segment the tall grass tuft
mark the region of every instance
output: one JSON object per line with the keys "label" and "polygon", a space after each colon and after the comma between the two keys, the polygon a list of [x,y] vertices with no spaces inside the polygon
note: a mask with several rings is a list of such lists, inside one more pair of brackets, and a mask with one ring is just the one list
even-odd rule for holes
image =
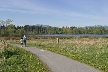
{"label": "tall grass tuft", "polygon": [[4,40],[0,40],[0,53],[4,52],[7,47],[7,44]]}

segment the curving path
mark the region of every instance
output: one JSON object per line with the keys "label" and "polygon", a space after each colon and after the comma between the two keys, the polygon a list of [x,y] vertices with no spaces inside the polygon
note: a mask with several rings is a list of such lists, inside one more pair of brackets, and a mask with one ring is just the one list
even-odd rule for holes
{"label": "curving path", "polygon": [[[36,54],[43,62],[47,64],[47,65],[51,70],[53,72],[99,72],[101,71],[97,70],[94,68],[85,64],[79,62],[66,57],[52,52],[45,50],[40,49],[33,47],[21,47],[24,49],[31,52],[32,53]],[[21,46],[17,44],[13,44],[13,46],[17,46],[19,47]]]}

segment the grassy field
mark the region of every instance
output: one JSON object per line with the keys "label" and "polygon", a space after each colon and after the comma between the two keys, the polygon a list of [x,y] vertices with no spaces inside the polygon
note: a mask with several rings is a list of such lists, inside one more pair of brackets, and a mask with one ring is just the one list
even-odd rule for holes
{"label": "grassy field", "polygon": [[41,59],[40,61],[39,59],[36,55],[32,54],[29,52],[24,50],[17,47],[14,47],[10,45],[8,45],[3,52],[0,52],[0,72],[51,72],[46,65],[42,62],[41,63]]}
{"label": "grassy field", "polygon": [[108,72],[108,39],[96,38],[73,38],[69,39],[60,39],[58,44],[56,40],[57,39],[41,39],[29,40],[27,41],[27,45],[32,46],[33,46],[47,50],[51,50],[50,51],[58,53],[66,56],[79,61],[85,63],[98,69],[104,72]]}
{"label": "grassy field", "polygon": [[[27,45],[32,46],[33,46],[47,50],[58,53],[76,60],[89,65],[94,67],[104,72],[108,72],[108,38],[71,38],[65,39],[67,38],[61,39],[59,39],[59,43],[57,43],[57,40],[53,38],[43,39],[39,38],[41,39],[37,39],[29,40],[27,41]],[[20,44],[19,40],[16,40],[12,41],[9,42],[13,43],[18,43]]]}

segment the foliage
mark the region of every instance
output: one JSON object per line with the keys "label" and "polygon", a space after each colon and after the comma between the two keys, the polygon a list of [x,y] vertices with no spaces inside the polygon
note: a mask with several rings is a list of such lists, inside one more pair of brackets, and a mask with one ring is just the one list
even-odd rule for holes
{"label": "foliage", "polygon": [[0,53],[0,71],[3,72],[49,72],[49,71],[46,66],[46,65],[42,63],[36,55],[32,54],[29,52],[22,49],[17,48],[19,47],[14,47],[9,45],[7,49],[4,51],[6,52]]}
{"label": "foliage", "polygon": [[7,19],[6,21],[0,20],[0,36],[21,36],[25,34],[28,35],[33,35],[48,34],[108,34],[108,28],[103,27],[101,26],[87,27],[72,27],[74,26],[69,27],[65,27],[63,26],[62,28],[49,26],[44,26],[40,25],[40,26],[35,25],[31,25],[19,26],[14,26],[16,25],[12,24],[13,20]]}

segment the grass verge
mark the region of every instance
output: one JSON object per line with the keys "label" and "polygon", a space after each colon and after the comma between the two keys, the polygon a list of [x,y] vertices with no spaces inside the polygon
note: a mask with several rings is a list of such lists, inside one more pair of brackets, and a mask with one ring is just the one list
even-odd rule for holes
{"label": "grass verge", "polygon": [[50,72],[50,71],[46,65],[42,62],[41,63],[41,59],[40,61],[39,59],[36,55],[32,54],[29,52],[24,50],[17,47],[16,47],[9,45],[8,45],[5,51],[1,53],[0,54],[0,71],[3,72]]}

